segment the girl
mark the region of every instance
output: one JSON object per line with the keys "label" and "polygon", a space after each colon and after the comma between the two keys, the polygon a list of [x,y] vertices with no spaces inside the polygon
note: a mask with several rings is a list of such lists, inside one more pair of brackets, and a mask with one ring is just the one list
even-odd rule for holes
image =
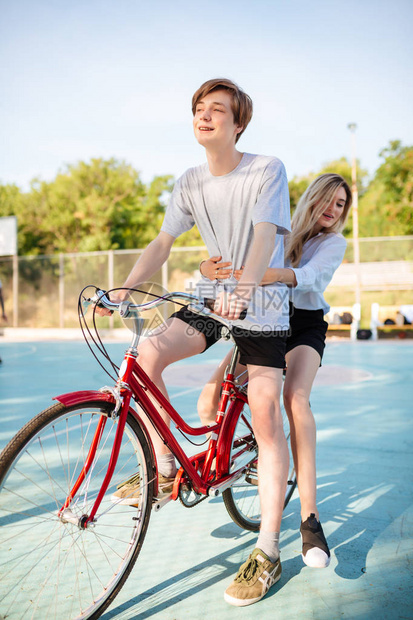
{"label": "girl", "polygon": [[[260,285],[282,282],[290,287],[290,335],[287,340],[286,357],[287,369],[283,392],[284,404],[289,419],[292,449],[301,505],[302,559],[308,566],[323,568],[330,564],[330,552],[320,523],[316,500],[316,427],[309,400],[314,379],[322,359],[328,325],[322,317],[330,310],[323,294],[335,271],[342,262],[347,243],[341,233],[352,202],[351,190],[345,180],[337,174],[323,174],[312,182],[299,201],[292,219],[292,231],[286,242],[285,255],[285,268],[268,268]],[[202,392],[198,402],[198,409],[202,422],[206,424],[214,421],[220,394],[220,388],[224,372],[229,360],[229,355],[221,363]],[[202,262],[200,267],[201,274],[208,279],[224,279],[233,274],[238,280],[243,269],[231,270],[231,263],[222,263],[219,255]]]}

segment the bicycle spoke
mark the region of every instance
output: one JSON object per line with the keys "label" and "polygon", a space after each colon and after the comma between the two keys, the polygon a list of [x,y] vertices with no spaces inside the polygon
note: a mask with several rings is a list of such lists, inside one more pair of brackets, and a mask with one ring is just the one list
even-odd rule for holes
{"label": "bicycle spoke", "polygon": [[[31,500],[28,499],[28,498],[21,495],[15,491],[10,489],[11,488],[6,488],[7,491],[13,495],[25,501],[27,501],[34,506],[42,510],[46,510],[44,506],[35,503]],[[53,517],[54,517],[54,513],[49,511],[47,508],[47,512]],[[34,516],[36,515],[31,515]]]}
{"label": "bicycle spoke", "polygon": [[[22,559],[26,556],[31,555],[33,552],[42,547],[44,551],[44,553],[35,564],[30,566],[27,570],[19,579],[12,588],[12,590],[16,589],[17,591],[15,599],[16,600],[19,593],[18,589],[21,583],[24,583],[25,578],[30,575],[34,568],[38,567],[37,566],[47,554],[48,550],[44,550],[45,544],[42,540],[33,550],[29,550],[28,552],[16,558],[16,560],[20,560],[19,564],[21,564]],[[48,537],[49,539],[53,533],[52,531]],[[12,608],[12,604],[9,608],[10,609]]]}
{"label": "bicycle spoke", "polygon": [[[54,549],[54,553],[51,560],[48,574],[46,576],[38,592],[37,593],[35,601],[39,601],[42,593],[44,590],[49,579],[49,576],[54,573],[55,565],[55,559],[60,553],[61,538],[60,537],[58,543]],[[40,559],[38,563],[41,561]],[[58,565],[59,567],[59,562]]]}
{"label": "bicycle spoke", "polygon": [[30,478],[25,474],[21,472],[16,468],[16,472],[35,486],[44,494],[48,496],[53,500],[54,500],[56,504],[56,508],[59,508],[58,502],[56,501],[56,497],[43,489],[34,479]]}
{"label": "bicycle spoke", "polygon": [[[32,452],[28,452],[28,455],[35,461],[37,465],[45,471],[46,474],[49,481],[57,504],[59,504],[58,503],[55,492],[54,491],[54,481],[49,469],[47,462],[46,456],[44,451],[42,443],[41,438],[38,438],[39,443],[42,453],[43,459],[45,464],[46,470],[43,469],[42,465],[35,459],[31,453]],[[63,493],[66,493],[64,489],[60,487],[60,484],[58,484],[59,487]]]}
{"label": "bicycle spoke", "polygon": [[[107,471],[118,421],[105,425],[89,471],[66,512],[59,516],[58,512],[79,477],[88,456],[103,408],[108,415],[114,406],[110,403],[67,408],[59,404],[50,408],[51,418],[49,423],[41,422],[38,429],[10,458],[10,468],[7,473],[7,484],[0,486],[0,550],[5,576],[0,585],[3,610],[8,614],[19,608],[19,618],[38,620],[66,619],[87,617],[106,604],[108,597],[119,589],[137,556],[151,514],[153,481],[152,468],[149,464],[150,454],[143,434],[136,422],[127,422],[114,475],[104,496],[94,521],[83,530],[75,521],[88,514],[97,497]],[[141,507],[134,511],[120,503],[111,501],[110,493],[115,489],[117,482],[137,472],[141,474]]]}

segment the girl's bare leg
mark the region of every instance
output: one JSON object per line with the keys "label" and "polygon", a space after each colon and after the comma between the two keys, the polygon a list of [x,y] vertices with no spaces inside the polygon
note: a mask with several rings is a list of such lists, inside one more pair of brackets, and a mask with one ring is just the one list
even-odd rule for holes
{"label": "girl's bare leg", "polygon": [[301,517],[304,522],[312,512],[319,519],[318,509],[316,503],[316,427],[314,417],[310,408],[309,400],[313,382],[320,364],[320,356],[313,348],[305,345],[300,345],[287,353],[286,358],[288,367],[284,384],[283,398],[285,407],[290,423],[291,443],[301,504]]}

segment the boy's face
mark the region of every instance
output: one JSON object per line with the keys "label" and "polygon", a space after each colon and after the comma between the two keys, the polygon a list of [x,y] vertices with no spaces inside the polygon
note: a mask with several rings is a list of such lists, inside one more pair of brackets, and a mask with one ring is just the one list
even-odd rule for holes
{"label": "boy's face", "polygon": [[193,124],[195,136],[199,143],[206,148],[222,148],[226,146],[235,144],[236,136],[243,128],[234,124],[234,117],[231,106],[231,96],[229,92],[224,90],[216,90],[202,98],[197,104],[193,120]]}

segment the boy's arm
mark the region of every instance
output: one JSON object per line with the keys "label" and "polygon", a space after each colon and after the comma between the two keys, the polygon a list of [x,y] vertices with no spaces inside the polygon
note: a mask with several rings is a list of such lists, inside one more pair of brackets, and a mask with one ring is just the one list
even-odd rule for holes
{"label": "boy's arm", "polygon": [[254,235],[250,251],[247,258],[244,270],[237,286],[231,294],[227,296],[221,293],[217,300],[214,312],[231,320],[236,320],[244,309],[247,308],[254,293],[265,273],[271,258],[274,249],[277,227],[273,224],[265,222],[260,222],[254,228]]}
{"label": "boy's arm", "polygon": [[[166,233],[161,231],[158,235],[145,249],[140,257],[135,264],[123,285],[123,288],[128,289],[134,288],[147,281],[159,270],[169,257],[170,250],[176,238]],[[128,290],[119,290],[110,294],[111,300],[115,302],[124,301],[129,295]],[[101,316],[111,315],[110,311],[103,308],[97,308],[96,311]]]}
{"label": "boy's arm", "polygon": [[[174,237],[165,232],[161,231],[158,235],[145,249],[140,257],[135,264],[123,285],[124,288],[133,288],[149,280],[162,266],[168,258],[175,239]],[[128,291],[119,291],[118,296],[124,299],[128,296]]]}

